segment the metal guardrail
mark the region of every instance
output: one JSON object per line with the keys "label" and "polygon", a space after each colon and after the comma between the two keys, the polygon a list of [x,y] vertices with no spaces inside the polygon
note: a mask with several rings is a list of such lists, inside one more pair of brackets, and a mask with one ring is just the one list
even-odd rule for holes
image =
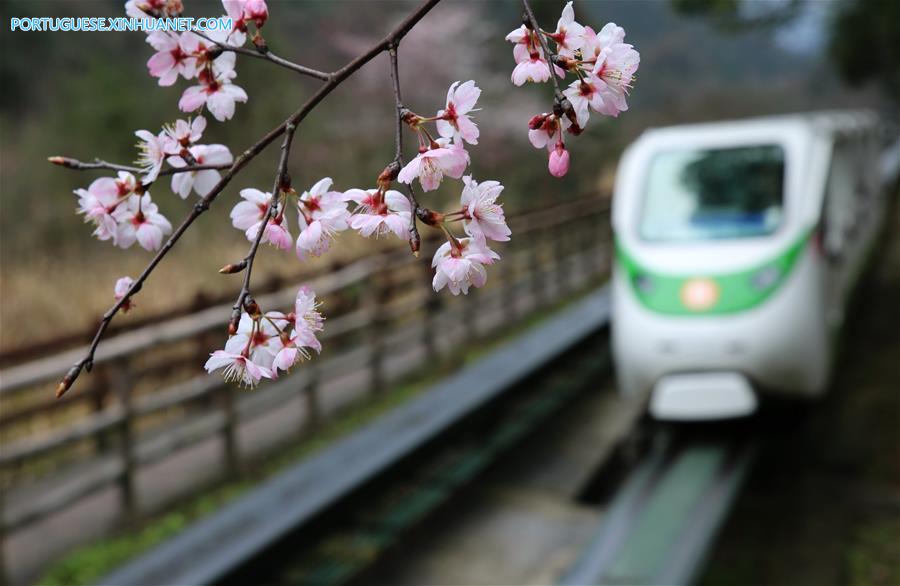
{"label": "metal guardrail", "polygon": [[101,580],[101,584],[122,585],[190,584],[199,586],[215,582],[352,492],[359,488],[538,370],[547,365],[592,333],[607,325],[609,317],[609,295],[605,287],[512,342],[329,448],[319,455],[288,470],[208,518],[197,523],[174,538]]}
{"label": "metal guardrail", "polygon": [[[218,438],[224,449],[226,474],[238,474],[242,459],[239,429],[252,420],[281,408],[285,401],[302,397],[307,407],[307,427],[328,414],[322,389],[325,381],[345,380],[349,398],[382,391],[387,382],[453,353],[461,340],[512,324],[560,295],[595,281],[608,270],[608,207],[605,198],[577,200],[509,219],[516,238],[501,251],[506,258],[493,270],[487,287],[463,300],[430,292],[431,271],[426,261],[413,262],[408,254],[389,253],[360,261],[311,282],[330,313],[324,334],[327,351],[294,374],[244,394],[216,376],[196,375],[204,356],[222,341],[224,321],[231,307],[214,307],[107,339],[98,350],[91,391],[74,390],[75,400],[52,401],[50,386],[82,352],[80,348],[0,371],[0,398],[4,406],[0,415],[0,478],[4,492],[0,537],[58,512],[107,485],[119,486],[125,516],[133,517],[142,511],[137,471],[207,439]],[[258,298],[265,308],[284,308],[292,302],[296,286]]]}

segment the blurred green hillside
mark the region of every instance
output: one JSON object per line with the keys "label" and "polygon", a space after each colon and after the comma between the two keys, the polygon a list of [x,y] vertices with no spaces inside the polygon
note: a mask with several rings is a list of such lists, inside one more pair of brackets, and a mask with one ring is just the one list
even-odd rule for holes
{"label": "blurred green hillside", "polygon": [[[442,106],[447,86],[455,80],[475,79],[484,90],[476,120],[482,128],[482,142],[471,150],[475,178],[502,180],[507,210],[513,211],[576,195],[608,185],[620,149],[646,126],[787,111],[880,104],[876,90],[852,91],[842,86],[823,49],[799,53],[781,49],[765,29],[737,36],[676,13],[665,0],[576,1],[577,19],[598,29],[609,20],[623,26],[643,57],[629,110],[617,120],[592,119],[586,133],[572,141],[572,171],[564,180],[555,180],[546,173],[546,154],[532,149],[525,135],[529,116],[550,109],[550,87],[515,88],[508,80],[514,61],[504,35],[519,24],[522,9],[517,1],[445,0],[400,45],[401,74],[407,106],[426,115]],[[115,277],[136,273],[151,256],[138,248],[122,251],[90,238],[90,229],[76,216],[73,189],[86,186],[101,173],[72,171],[50,166],[45,157],[62,154],[88,161],[94,157],[125,163],[134,159],[135,129],[158,130],[162,123],[185,117],[176,107],[187,82],[160,88],[143,65],[153,52],[140,33],[10,32],[6,27],[0,37],[0,296],[0,350],[87,326],[109,304]],[[379,58],[331,95],[300,127],[290,165],[298,189],[330,174],[339,188],[368,187],[393,154],[393,111],[386,58]],[[271,49],[278,54],[326,71],[338,67],[380,36],[417,3],[400,1],[270,1],[270,20],[264,29]],[[237,280],[217,275],[214,269],[243,255],[247,242],[229,224],[228,213],[242,187],[270,188],[276,157],[274,149],[258,159],[235,180],[137,300],[142,312],[159,311],[190,298],[197,289],[212,292],[237,289]],[[260,61],[239,57],[237,83],[251,95],[230,123],[211,122],[202,142],[224,143],[236,154],[282,120],[319,84]],[[123,13],[121,0],[6,0],[1,9],[5,28],[11,16],[116,16]],[[192,203],[181,201],[162,181],[151,190],[162,210],[175,224]],[[299,260],[267,249],[260,273],[296,273]],[[187,16],[214,16],[223,13],[219,2],[185,0]],[[546,0],[535,3],[540,19],[551,29],[564,3]],[[427,205],[439,208],[460,195],[454,182],[429,197]],[[348,234],[335,254],[351,257],[365,250],[365,242]]]}

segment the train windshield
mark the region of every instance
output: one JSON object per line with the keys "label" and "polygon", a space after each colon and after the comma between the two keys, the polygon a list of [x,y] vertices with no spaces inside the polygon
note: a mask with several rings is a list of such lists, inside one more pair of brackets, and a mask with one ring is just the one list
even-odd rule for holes
{"label": "train windshield", "polygon": [[690,241],[764,236],[772,233],[781,225],[783,213],[785,157],[783,149],[776,145],[701,150],[691,149],[666,151],[658,154],[651,160],[640,222],[640,237],[653,241]]}

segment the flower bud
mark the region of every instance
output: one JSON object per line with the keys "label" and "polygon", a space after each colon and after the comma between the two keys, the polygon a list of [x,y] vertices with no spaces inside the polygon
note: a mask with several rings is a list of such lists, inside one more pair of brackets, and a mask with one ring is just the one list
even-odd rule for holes
{"label": "flower bud", "polygon": [[231,263],[227,264],[220,268],[218,272],[221,274],[234,274],[242,271],[246,266],[246,261],[242,261],[239,263]]}
{"label": "flower bud", "polygon": [[444,220],[444,215],[429,209],[420,206],[417,211],[417,218],[427,225],[432,226],[439,226]]}
{"label": "flower bud", "polygon": [[393,163],[384,168],[384,170],[379,174],[376,183],[380,191],[385,191],[389,189],[393,180],[396,178],[399,172],[399,164]]}
{"label": "flower bud", "polygon": [[255,318],[261,315],[261,310],[259,306],[255,300],[248,294],[245,298],[244,303],[244,308],[250,316]]}
{"label": "flower bud", "polygon": [[549,158],[548,167],[550,174],[557,178],[561,178],[567,174],[569,167],[569,153],[565,148],[564,143],[558,142],[554,150],[550,153]]}
{"label": "flower bud", "polygon": [[257,28],[261,28],[266,22],[268,18],[268,12],[267,5],[265,0],[248,0],[245,5],[244,10],[244,17],[249,20],[253,20]]}
{"label": "flower bud", "polygon": [[533,130],[537,130],[541,128],[545,122],[547,118],[547,114],[540,114],[532,117],[528,124],[529,129]]}
{"label": "flower bud", "polygon": [[410,234],[409,242],[410,248],[413,254],[417,258],[419,258],[419,255],[421,240],[417,230],[411,229]]}
{"label": "flower bud", "polygon": [[53,164],[75,169],[78,168],[78,163],[73,159],[65,157],[59,156],[51,156],[53,157],[48,157],[48,161]]}
{"label": "flower bud", "polygon": [[577,63],[573,58],[562,55],[554,55],[552,58],[554,64],[560,67],[565,70],[570,71],[574,69]]}
{"label": "flower bud", "polygon": [[584,130],[584,128],[578,125],[576,121],[572,121],[572,123],[567,130],[567,132],[574,136],[579,136]]}
{"label": "flower bud", "polygon": [[266,40],[262,37],[258,31],[257,31],[252,38],[251,41],[259,53],[264,54],[268,53],[269,49]]}

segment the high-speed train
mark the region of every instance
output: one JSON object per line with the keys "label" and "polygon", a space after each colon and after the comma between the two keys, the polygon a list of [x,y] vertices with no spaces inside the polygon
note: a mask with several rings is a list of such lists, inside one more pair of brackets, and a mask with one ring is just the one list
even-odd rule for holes
{"label": "high-speed train", "polygon": [[882,154],[883,132],[877,115],[867,112],[827,112],[659,128],[645,132],[624,153],[617,175],[612,212],[614,244],[612,347],[619,387],[623,393],[649,393],[649,413],[659,420],[697,420],[736,417],[751,414],[765,394],[815,398],[827,389],[847,302],[883,219],[887,201]]}

